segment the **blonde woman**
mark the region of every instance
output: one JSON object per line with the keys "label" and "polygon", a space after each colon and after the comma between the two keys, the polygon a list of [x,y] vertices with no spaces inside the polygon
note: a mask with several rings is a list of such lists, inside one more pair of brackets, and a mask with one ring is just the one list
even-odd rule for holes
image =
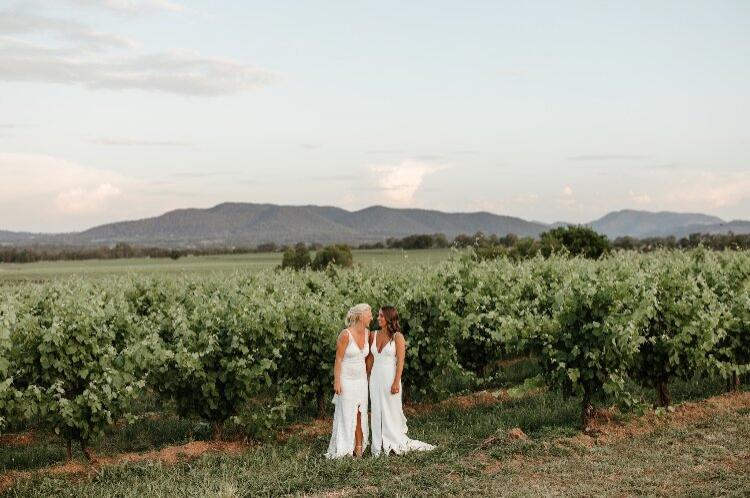
{"label": "blonde woman", "polygon": [[334,401],[335,409],[332,434],[326,458],[340,458],[346,456],[362,456],[368,443],[368,379],[365,359],[369,356],[369,332],[368,327],[372,319],[371,307],[366,304],[358,304],[350,309],[346,317],[347,327],[338,336],[334,369]]}

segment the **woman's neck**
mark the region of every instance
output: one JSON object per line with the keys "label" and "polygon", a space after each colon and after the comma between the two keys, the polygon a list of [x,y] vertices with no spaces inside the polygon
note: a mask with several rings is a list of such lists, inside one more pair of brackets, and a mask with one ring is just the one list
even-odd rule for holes
{"label": "woman's neck", "polygon": [[353,332],[364,333],[366,327],[361,323],[359,323],[349,327]]}

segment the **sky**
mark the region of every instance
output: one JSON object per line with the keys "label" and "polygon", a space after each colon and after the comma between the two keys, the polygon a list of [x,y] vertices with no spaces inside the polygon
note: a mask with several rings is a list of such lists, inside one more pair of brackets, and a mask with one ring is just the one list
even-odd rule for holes
{"label": "sky", "polygon": [[541,221],[587,222],[619,208],[709,213],[727,219],[750,219],[750,1],[420,1],[374,1],[0,0],[0,230],[55,232],[79,230],[107,222],[155,216],[172,209],[211,206],[223,202],[333,205],[353,210],[376,204],[462,212],[483,211]]}

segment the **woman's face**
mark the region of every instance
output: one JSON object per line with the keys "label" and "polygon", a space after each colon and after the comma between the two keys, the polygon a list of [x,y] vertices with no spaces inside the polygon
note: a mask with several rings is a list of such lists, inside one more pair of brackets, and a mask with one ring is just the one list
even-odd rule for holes
{"label": "woman's face", "polygon": [[362,323],[365,324],[365,327],[369,327],[369,326],[372,321],[373,316],[371,310],[366,310],[362,315]]}
{"label": "woman's face", "polygon": [[387,324],[386,320],[382,312],[382,310],[379,310],[377,318],[377,321],[380,329],[385,329]]}

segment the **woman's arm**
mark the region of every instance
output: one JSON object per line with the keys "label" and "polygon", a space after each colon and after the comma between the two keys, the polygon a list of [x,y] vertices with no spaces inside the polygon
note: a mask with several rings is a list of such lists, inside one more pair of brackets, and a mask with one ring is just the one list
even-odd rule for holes
{"label": "woman's arm", "polygon": [[401,379],[404,365],[406,344],[403,336],[401,333],[397,332],[394,337],[396,348],[396,373],[391,389],[391,394],[398,394],[400,390]]}
{"label": "woman's arm", "polygon": [[337,341],[337,345],[334,369],[334,391],[336,395],[341,394],[342,389],[340,375],[341,377],[341,365],[349,340],[349,333],[348,335],[345,330],[341,332]]}
{"label": "woman's arm", "polygon": [[369,348],[369,353],[365,359],[366,369],[368,380],[370,376],[374,360],[374,357],[372,353],[372,349],[374,342],[374,334],[368,331],[368,339],[370,347]]}

